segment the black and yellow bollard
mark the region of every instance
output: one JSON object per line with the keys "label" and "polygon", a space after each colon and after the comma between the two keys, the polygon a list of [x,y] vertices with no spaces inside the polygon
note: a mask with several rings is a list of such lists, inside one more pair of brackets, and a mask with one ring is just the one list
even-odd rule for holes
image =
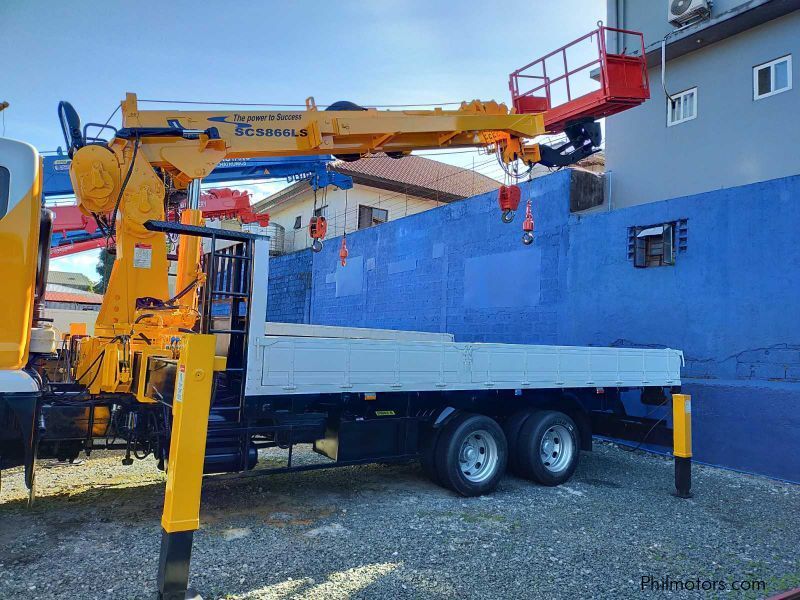
{"label": "black and yellow bollard", "polygon": [[691,487],[691,459],[692,455],[691,432],[691,396],[686,394],[673,394],[673,453],[674,459],[676,496],[680,498],[692,498]]}
{"label": "black and yellow bollard", "polygon": [[162,517],[162,537],[158,573],[158,600],[183,600],[187,598],[200,598],[188,586],[193,533],[199,526],[199,511],[208,422],[215,362],[215,337],[210,335],[191,334],[183,337],[183,346],[179,360],[172,408],[173,418],[164,505]]}

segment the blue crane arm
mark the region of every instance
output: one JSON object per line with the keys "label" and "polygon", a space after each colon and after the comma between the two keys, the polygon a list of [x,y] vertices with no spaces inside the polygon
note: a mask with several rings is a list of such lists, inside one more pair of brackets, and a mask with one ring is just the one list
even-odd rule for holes
{"label": "blue crane arm", "polygon": [[[292,181],[308,180],[313,189],[318,189],[333,185],[341,189],[352,189],[352,178],[327,169],[333,157],[327,154],[319,156],[229,159],[223,160],[220,165],[203,181],[207,183],[260,180],[265,179],[286,179]],[[71,160],[66,154],[59,151],[55,154],[44,156],[44,174],[43,193],[45,197],[72,195],[73,191],[69,176],[69,168]]]}

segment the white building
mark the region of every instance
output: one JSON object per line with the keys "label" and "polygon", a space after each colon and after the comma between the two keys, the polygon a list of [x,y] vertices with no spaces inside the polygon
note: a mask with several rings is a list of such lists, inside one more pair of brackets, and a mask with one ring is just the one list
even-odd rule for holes
{"label": "white building", "polygon": [[450,202],[497,189],[501,185],[498,181],[471,170],[413,155],[395,160],[384,155],[374,155],[352,162],[336,162],[331,168],[337,172],[352,177],[354,182],[353,188],[346,191],[331,187],[315,193],[307,181],[298,182],[253,205],[254,212],[270,213],[270,221],[285,228],[284,253],[308,248],[312,241],[308,234],[309,219],[315,214],[325,216],[328,222],[327,238],[342,235],[345,231],[349,232],[421,212]]}

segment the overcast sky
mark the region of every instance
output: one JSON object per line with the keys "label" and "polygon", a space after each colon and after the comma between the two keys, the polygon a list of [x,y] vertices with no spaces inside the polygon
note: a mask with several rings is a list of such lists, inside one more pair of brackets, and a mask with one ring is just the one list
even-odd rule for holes
{"label": "overcast sky", "polygon": [[[70,100],[85,122],[104,122],[129,90],[140,98],[300,104],[310,95],[321,105],[344,99],[367,105],[437,103],[477,98],[508,102],[507,73],[595,28],[598,20],[605,19],[605,0],[509,0],[500,3],[472,0],[453,2],[425,0],[373,0],[228,2],[76,0],[61,2],[38,0],[0,0],[0,55],[5,56],[0,79],[0,98],[12,105],[4,113],[5,136],[25,140],[41,150],[53,150],[63,142],[56,115],[57,101]],[[81,270],[93,277],[94,253],[52,262],[55,269]],[[441,157],[454,164],[471,167],[472,154]],[[255,192],[265,194],[273,188],[261,185]],[[491,166],[482,172],[494,176]]]}

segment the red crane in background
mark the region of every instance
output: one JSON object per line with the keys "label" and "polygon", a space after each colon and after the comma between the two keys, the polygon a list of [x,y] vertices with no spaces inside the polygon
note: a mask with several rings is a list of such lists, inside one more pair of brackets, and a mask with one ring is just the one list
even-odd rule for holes
{"label": "red crane in background", "polygon": [[[53,237],[59,236],[63,243],[51,246],[50,257],[54,258],[66,256],[88,250],[103,248],[107,246],[107,239],[93,217],[83,214],[75,204],[49,207],[54,214]],[[209,190],[201,194],[200,207],[206,219],[230,219],[237,218],[244,224],[256,223],[264,227],[269,224],[269,214],[259,214],[252,211],[249,192],[227,188]],[[76,233],[83,234],[70,243],[69,239]]]}

